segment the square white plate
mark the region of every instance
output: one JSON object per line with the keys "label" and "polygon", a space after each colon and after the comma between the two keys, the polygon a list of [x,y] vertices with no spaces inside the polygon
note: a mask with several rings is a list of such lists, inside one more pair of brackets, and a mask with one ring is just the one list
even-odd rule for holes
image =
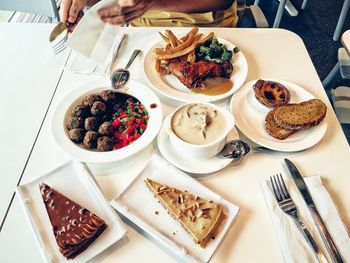
{"label": "square white plate", "polygon": [[39,190],[39,182],[44,182],[61,193],[100,217],[105,221],[108,226],[104,232],[83,252],[68,262],[85,262],[93,258],[106,249],[124,237],[126,231],[120,219],[110,205],[101,192],[92,175],[85,164],[75,161],[70,161],[41,177],[29,183],[17,187],[16,192],[34,234],[42,256],[46,262],[67,262],[66,258],[60,253],[59,249],[54,236],[49,218]]}
{"label": "square white plate", "polygon": [[[179,170],[159,156],[154,155],[147,166],[123,192],[111,201],[111,205],[120,213],[133,223],[135,224],[181,259],[190,262],[209,262],[215,252],[223,241],[231,226],[238,212],[239,208],[221,197],[204,186],[191,177]],[[194,243],[192,237],[181,227],[180,223],[173,219],[167,212],[150,191],[144,182],[147,177],[154,180],[182,190],[186,190],[203,198],[222,204],[227,217],[221,226],[215,239],[210,240],[205,249]]]}

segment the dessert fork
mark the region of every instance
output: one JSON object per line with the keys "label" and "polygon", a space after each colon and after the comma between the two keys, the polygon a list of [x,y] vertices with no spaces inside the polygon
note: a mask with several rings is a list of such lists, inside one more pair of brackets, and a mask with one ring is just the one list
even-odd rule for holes
{"label": "dessert fork", "polygon": [[311,247],[314,251],[317,257],[319,262],[324,263],[328,262],[321,250],[319,248],[305,224],[298,215],[297,207],[294,202],[290,196],[287,188],[284,182],[281,172],[279,175],[275,175],[270,177],[270,179],[273,191],[279,206],[283,212],[291,216],[294,221],[305,237]]}

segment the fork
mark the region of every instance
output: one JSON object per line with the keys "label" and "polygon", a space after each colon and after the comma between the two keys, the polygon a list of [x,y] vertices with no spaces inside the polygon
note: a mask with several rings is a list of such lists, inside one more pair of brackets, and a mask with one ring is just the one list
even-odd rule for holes
{"label": "fork", "polygon": [[328,262],[321,250],[319,248],[305,224],[298,215],[297,207],[292,199],[284,182],[281,172],[279,175],[270,176],[270,179],[273,191],[279,206],[283,212],[291,216],[294,221],[306,238],[309,244],[314,251],[317,257],[319,262],[324,263]]}
{"label": "fork", "polygon": [[62,51],[67,47],[66,44],[68,37],[69,30],[68,29],[70,25],[71,27],[71,23],[67,22],[66,23],[60,22],[55,26],[50,36],[50,42],[54,45],[52,46],[53,48],[54,54],[56,55]]}

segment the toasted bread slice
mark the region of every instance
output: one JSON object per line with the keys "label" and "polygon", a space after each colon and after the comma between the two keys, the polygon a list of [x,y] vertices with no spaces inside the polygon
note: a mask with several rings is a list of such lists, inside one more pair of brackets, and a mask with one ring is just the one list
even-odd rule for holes
{"label": "toasted bread slice", "polygon": [[148,187],[155,195],[161,203],[178,222],[181,223],[182,227],[191,234],[196,243],[200,244],[201,247],[205,248],[209,240],[217,234],[218,229],[225,217],[223,210],[223,206],[212,201],[201,198],[186,191],[182,191],[177,189],[157,182],[148,178],[144,181]]}
{"label": "toasted bread slice", "polygon": [[274,114],[276,110],[277,109],[272,109],[267,115],[265,119],[265,128],[268,133],[272,136],[280,140],[283,140],[290,136],[292,134],[296,132],[297,131],[284,129],[276,125],[275,121],[274,120]]}
{"label": "toasted bread slice", "polygon": [[270,107],[274,108],[283,106],[287,104],[290,100],[290,93],[286,87],[279,83],[274,81],[267,81],[259,79],[254,85],[253,88],[255,95],[255,96],[259,102],[268,107]]}
{"label": "toasted bread slice", "polygon": [[326,105],[321,101],[317,99],[310,99],[312,100],[305,101],[298,104],[289,104],[285,106],[276,109],[273,118],[277,126],[278,126],[284,129],[295,130],[300,130],[311,127],[320,123],[324,119],[326,115],[327,109]]}

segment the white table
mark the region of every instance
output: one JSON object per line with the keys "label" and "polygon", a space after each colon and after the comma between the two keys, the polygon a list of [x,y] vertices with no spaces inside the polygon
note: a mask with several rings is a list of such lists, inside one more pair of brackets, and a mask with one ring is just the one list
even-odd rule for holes
{"label": "white table", "polygon": [[2,103],[0,105],[0,123],[2,123],[0,131],[0,138],[3,138],[0,143],[0,166],[2,173],[7,178],[0,185],[1,198],[0,207],[0,219],[4,217],[14,189],[21,174],[51,99],[55,91],[57,82],[60,77],[69,52],[65,51],[61,56],[54,56],[51,48],[48,44],[48,36],[54,25],[39,25],[34,26],[26,24],[8,24],[0,23],[1,38],[0,45],[0,69],[1,75],[0,82]]}
{"label": "white table", "polygon": [[[212,176],[203,178],[202,183],[225,198],[241,207],[239,216],[212,262],[282,262],[282,257],[273,230],[269,215],[264,203],[259,184],[273,174],[284,171],[283,158],[287,157],[295,161],[304,175],[319,174],[339,210],[346,226],[350,228],[350,190],[349,192],[350,179],[348,175],[350,168],[350,149],[307,52],[301,38],[289,31],[278,29],[215,29],[215,34],[236,44],[244,53],[248,61],[249,69],[247,81],[259,78],[268,78],[281,79],[296,83],[308,90],[318,98],[326,102],[329,110],[327,115],[328,129],[324,138],[318,145],[306,151],[297,153],[279,153],[263,154],[248,157],[237,164],[233,164]],[[53,111],[62,98],[78,85],[95,78],[70,73],[65,71],[59,83],[57,91],[22,179],[22,183],[30,181],[60,165],[70,159],[56,145],[52,137],[50,129]],[[0,236],[0,262],[40,262],[41,258],[28,224],[16,198],[15,198]],[[177,262],[168,253],[128,226],[128,241],[119,247],[110,250],[98,259],[104,262],[155,262]],[[135,177],[154,150],[154,144],[133,161],[132,165],[126,163],[118,165],[118,170],[96,178],[108,199],[113,198]],[[123,66],[133,50],[137,48],[146,51],[158,38],[158,31],[164,30],[159,28],[123,28],[129,36],[128,43],[118,59],[116,67]],[[143,74],[142,63],[143,56],[139,56],[130,68],[132,78],[147,84]],[[171,106],[163,104],[165,115],[171,110]],[[52,64],[45,72],[56,70]],[[2,177],[6,182],[12,179],[8,175]],[[37,25],[30,25],[34,31]],[[16,38],[11,33],[8,38]],[[9,184],[5,189],[14,187]],[[6,29],[0,27],[1,33]],[[174,29],[175,33],[182,29]],[[206,32],[210,29],[200,29]]]}

